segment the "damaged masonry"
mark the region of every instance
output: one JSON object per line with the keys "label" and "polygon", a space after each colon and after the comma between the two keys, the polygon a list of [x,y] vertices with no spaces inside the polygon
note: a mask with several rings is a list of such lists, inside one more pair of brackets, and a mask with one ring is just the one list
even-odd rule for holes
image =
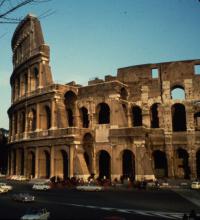
{"label": "damaged masonry", "polygon": [[[122,68],[118,69],[116,76],[107,75],[104,80],[96,78],[88,82],[87,86],[78,85],[74,82],[66,84],[57,84],[53,82],[49,61],[50,56],[49,47],[45,44],[39,20],[34,15],[27,15],[23,21],[18,25],[12,39],[13,61],[14,68],[10,80],[12,91],[12,103],[8,111],[10,121],[8,171],[8,175],[23,175],[36,178],[49,178],[55,176],[65,179],[74,176],[86,179],[92,174],[101,178],[106,177],[113,180],[122,176],[134,180],[152,179],[164,177],[175,178],[200,178],[200,67],[200,60],[192,60],[140,65]],[[181,93],[181,97],[176,97],[177,90]]]}

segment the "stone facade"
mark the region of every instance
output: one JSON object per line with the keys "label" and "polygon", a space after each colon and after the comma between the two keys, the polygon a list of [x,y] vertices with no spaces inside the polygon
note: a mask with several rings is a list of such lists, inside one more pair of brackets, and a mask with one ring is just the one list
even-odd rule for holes
{"label": "stone facade", "polygon": [[[13,61],[14,68],[10,80],[12,91],[12,104],[8,111],[10,122],[9,147],[10,147],[8,169],[11,175],[17,174],[38,178],[48,178],[54,176],[65,178],[75,176],[86,178],[92,174],[101,178],[105,177],[113,179],[123,176],[138,180],[164,177],[175,178],[193,178],[200,177],[200,76],[198,70],[200,66],[200,60],[191,60],[132,66],[118,69],[117,76],[106,75],[104,80],[96,78],[88,82],[88,86],[82,86],[73,82],[63,85],[54,83],[52,77],[49,61],[50,56],[49,47],[45,44],[40,24],[37,18],[29,14],[18,26],[12,39]],[[180,93],[181,97],[175,98]]]}

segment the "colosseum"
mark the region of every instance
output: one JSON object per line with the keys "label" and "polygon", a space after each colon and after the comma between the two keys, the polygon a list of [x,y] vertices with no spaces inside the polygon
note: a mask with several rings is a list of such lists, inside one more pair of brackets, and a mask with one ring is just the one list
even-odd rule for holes
{"label": "colosseum", "polygon": [[57,84],[53,82],[51,71],[49,64],[50,54],[49,47],[45,44],[41,27],[39,20],[34,15],[27,15],[15,30],[12,40],[13,62],[13,70],[10,80],[12,92],[11,105],[8,110],[9,120],[9,144],[8,175],[22,175],[35,178],[49,178],[55,176],[65,179],[74,176],[82,178],[86,178],[92,174],[96,177],[114,179],[124,177],[136,180],[163,178],[163,177],[188,179],[193,178],[200,178],[200,59],[131,66],[118,69],[116,76],[106,75],[104,79],[97,78],[88,81],[88,85],[84,86],[77,84],[73,81],[66,84]]}

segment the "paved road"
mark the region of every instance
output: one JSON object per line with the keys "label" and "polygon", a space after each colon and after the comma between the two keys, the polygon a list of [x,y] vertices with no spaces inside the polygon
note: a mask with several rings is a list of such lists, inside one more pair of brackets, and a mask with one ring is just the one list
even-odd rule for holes
{"label": "paved road", "polygon": [[[28,207],[45,207],[51,212],[51,219],[93,219],[102,220],[110,216],[115,216],[122,217],[127,220],[138,219],[145,219],[149,220],[154,219],[182,219],[183,213],[185,212],[189,213],[191,209],[194,209],[200,213],[200,207],[191,200],[188,200],[190,194],[188,190],[179,191],[178,193],[170,190],[147,190],[149,191],[141,190],[109,190],[102,192],[80,192],[73,189],[53,189],[47,192],[31,191],[31,185],[23,183],[11,182],[14,187],[13,192],[9,192],[8,194],[0,195],[0,219],[20,219]],[[12,202],[11,195],[17,192],[29,192],[36,196],[36,202],[30,204],[26,204],[13,201]],[[199,192],[191,192],[196,195],[200,197]]]}

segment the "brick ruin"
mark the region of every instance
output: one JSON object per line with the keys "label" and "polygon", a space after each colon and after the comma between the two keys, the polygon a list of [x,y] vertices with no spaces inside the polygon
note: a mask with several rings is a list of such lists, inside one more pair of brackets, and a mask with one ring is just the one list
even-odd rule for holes
{"label": "brick ruin", "polygon": [[[65,179],[74,176],[86,178],[92,174],[96,177],[113,179],[122,177],[137,180],[150,179],[167,177],[172,178],[200,178],[200,60],[191,60],[132,66],[118,69],[116,76],[107,75],[104,80],[96,78],[88,82],[86,86],[78,85],[73,81],[67,84],[54,84],[49,64],[50,54],[49,47],[45,44],[39,20],[34,15],[27,15],[25,19],[18,25],[12,39],[13,61],[13,72],[10,79],[12,91],[12,102],[8,112],[10,123],[8,173],[37,178],[48,178],[54,176],[58,176]],[[177,94],[182,94],[177,98]]]}

